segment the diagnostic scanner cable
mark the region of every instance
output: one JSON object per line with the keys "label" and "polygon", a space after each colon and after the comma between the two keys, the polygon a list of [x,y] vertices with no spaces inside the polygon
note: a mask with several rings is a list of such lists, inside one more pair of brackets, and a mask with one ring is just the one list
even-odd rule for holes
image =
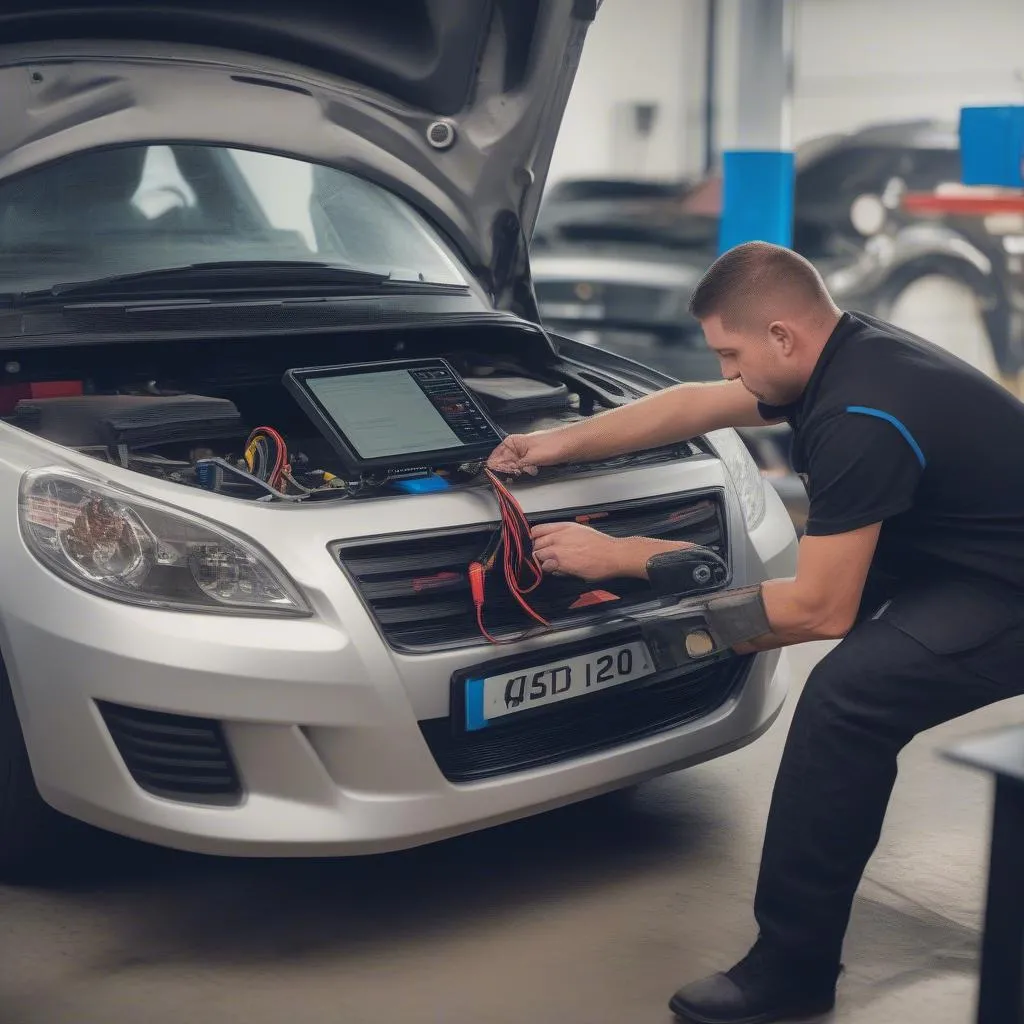
{"label": "diagnostic scanner cable", "polygon": [[485,468],[484,473],[496,496],[500,514],[500,527],[494,534],[483,554],[469,566],[468,577],[479,630],[486,639],[493,644],[511,643],[521,640],[537,631],[537,626],[520,635],[498,640],[486,628],[484,618],[489,576],[499,567],[508,591],[525,613],[541,627],[550,628],[551,623],[535,610],[527,600],[527,596],[537,589],[543,580],[543,571],[533,549],[529,523],[518,502],[508,489],[490,469]]}

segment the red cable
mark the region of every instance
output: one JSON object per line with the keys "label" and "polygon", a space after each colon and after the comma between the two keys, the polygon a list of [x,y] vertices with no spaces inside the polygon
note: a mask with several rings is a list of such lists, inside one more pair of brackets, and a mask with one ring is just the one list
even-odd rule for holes
{"label": "red cable", "polygon": [[[497,641],[485,628],[483,616],[486,600],[485,590],[486,576],[493,566],[500,548],[502,552],[502,568],[507,589],[525,612],[540,625],[550,628],[550,622],[529,605],[524,597],[539,586],[543,579],[543,571],[532,549],[529,523],[519,504],[512,494],[488,468],[485,473],[495,493],[499,509],[500,526],[495,547],[469,566],[469,580],[479,628],[482,635],[493,644],[510,643],[522,636]],[[532,583],[525,582],[523,578],[527,571],[533,575]]]}
{"label": "red cable", "polygon": [[483,608],[485,599],[484,592],[484,569],[480,562],[474,562],[469,567],[469,581],[475,607],[478,627],[483,636],[490,642],[497,645],[502,642],[489,634],[483,622]]}
{"label": "red cable", "polygon": [[274,442],[276,449],[276,454],[273,468],[266,481],[276,489],[280,489],[282,474],[289,469],[288,462],[288,453],[287,446],[282,435],[272,427],[266,426],[259,426],[250,433],[250,440],[259,434],[264,434]]}
{"label": "red cable", "polygon": [[[535,555],[525,556],[524,541],[528,541],[530,531],[529,524],[518,503],[507,489],[497,479],[492,477],[502,510],[502,527],[505,552],[505,567],[506,581],[513,595],[531,616],[545,625],[550,625],[522,600],[522,595],[531,593],[543,580],[543,572]],[[521,582],[521,572],[528,567],[533,573],[534,581],[530,586]],[[514,556],[510,539],[515,545]]]}

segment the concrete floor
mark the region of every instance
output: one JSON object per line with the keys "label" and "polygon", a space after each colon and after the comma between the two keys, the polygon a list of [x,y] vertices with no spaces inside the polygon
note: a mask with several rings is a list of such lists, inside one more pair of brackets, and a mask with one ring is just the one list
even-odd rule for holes
{"label": "concrete floor", "polygon": [[[228,861],[181,855],[114,841],[97,846],[89,872],[56,890],[0,889],[0,1024],[625,1024],[669,1024],[666,1001],[679,983],[728,964],[744,952],[752,936],[749,905],[770,789],[789,718],[784,718],[759,743],[727,758],[616,796],[419,851],[343,862]],[[956,736],[1024,716],[1024,700],[992,708],[920,738],[907,750],[886,830],[857,903],[846,952],[848,967],[834,1024],[969,1024],[972,1017],[990,797],[987,779],[937,759],[936,750]],[[823,648],[808,647],[788,652],[801,679]]]}

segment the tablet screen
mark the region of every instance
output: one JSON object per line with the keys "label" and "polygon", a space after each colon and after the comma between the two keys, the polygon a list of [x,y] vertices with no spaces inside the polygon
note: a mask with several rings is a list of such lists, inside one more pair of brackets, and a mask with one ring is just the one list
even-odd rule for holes
{"label": "tablet screen", "polygon": [[451,452],[457,457],[460,450],[498,445],[501,438],[485,417],[474,396],[464,388],[452,370],[442,361],[425,365],[402,367],[309,372],[299,374],[301,382],[359,460],[398,460],[421,453]]}

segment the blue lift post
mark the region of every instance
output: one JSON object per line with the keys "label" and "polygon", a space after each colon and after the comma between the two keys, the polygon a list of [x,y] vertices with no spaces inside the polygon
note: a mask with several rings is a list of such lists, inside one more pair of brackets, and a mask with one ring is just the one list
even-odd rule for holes
{"label": "blue lift post", "polygon": [[726,147],[722,155],[723,189],[718,245],[720,253],[743,242],[759,240],[791,247],[793,231],[793,195],[795,172],[791,138],[794,6],[791,0],[742,0],[734,6],[735,55],[737,78],[735,145]]}
{"label": "blue lift post", "polygon": [[1024,105],[1004,106],[974,106],[961,108],[959,127],[963,185],[992,186],[1021,189],[1024,185]]}

